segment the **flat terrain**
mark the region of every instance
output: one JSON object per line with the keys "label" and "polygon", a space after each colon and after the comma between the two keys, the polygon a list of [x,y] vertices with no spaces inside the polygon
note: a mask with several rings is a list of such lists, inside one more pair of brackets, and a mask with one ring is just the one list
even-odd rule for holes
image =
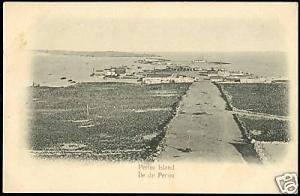
{"label": "flat terrain", "polygon": [[269,119],[261,118],[257,117],[255,118],[245,115],[238,115],[238,118],[243,125],[247,130],[246,130],[249,135],[250,138],[259,141],[274,142],[272,141],[285,142],[291,141],[290,140],[289,123],[286,121],[274,119]]}
{"label": "flat terrain", "polygon": [[228,94],[228,98],[231,103],[231,105],[237,109],[251,112],[262,113],[281,116],[288,116],[288,105],[289,101],[288,94],[288,90],[289,88],[288,83],[220,83],[224,91]]}
{"label": "flat terrain", "polygon": [[[256,162],[255,153],[248,148],[247,144],[243,144],[241,132],[239,128],[234,120],[232,115],[229,111],[225,110],[225,102],[220,95],[219,89],[209,81],[204,80],[192,84],[189,90],[180,103],[180,107],[177,115],[171,122],[167,131],[165,144],[165,148],[158,160],[165,160],[169,161],[180,160],[222,161],[237,162],[243,162],[246,160],[252,162]],[[191,148],[192,152],[185,152],[185,148]]]}
{"label": "flat terrain", "polygon": [[263,142],[263,146],[259,151],[263,151],[263,155],[260,155],[264,162],[273,162],[282,159],[288,143],[292,139],[289,128],[288,106],[289,102],[288,97],[288,83],[252,83],[248,84],[242,83],[233,84],[225,83],[220,83],[219,86],[224,94],[224,99],[228,101],[229,108],[233,108],[233,112],[237,120],[241,126],[241,129],[247,138],[252,141]]}
{"label": "flat terrain", "polygon": [[53,157],[84,158],[111,160],[141,160],[150,159],[154,155],[158,145],[165,134],[164,128],[174,115],[180,98],[187,90],[190,84],[172,84],[146,85],[122,83],[81,83],[73,86],[65,87],[46,87],[30,88],[32,95],[30,107],[31,124],[30,147],[34,155],[51,158]]}
{"label": "flat terrain", "polygon": [[288,143],[265,143],[263,144],[264,148],[264,152],[265,158],[264,163],[274,163],[279,162],[285,159],[284,158],[284,157],[287,152],[287,147]]}

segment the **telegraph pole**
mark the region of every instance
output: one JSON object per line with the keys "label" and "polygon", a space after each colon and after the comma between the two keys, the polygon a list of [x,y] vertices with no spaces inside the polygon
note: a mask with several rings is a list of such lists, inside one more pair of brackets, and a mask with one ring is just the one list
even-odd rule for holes
{"label": "telegraph pole", "polygon": [[87,119],[89,119],[89,107],[87,103]]}

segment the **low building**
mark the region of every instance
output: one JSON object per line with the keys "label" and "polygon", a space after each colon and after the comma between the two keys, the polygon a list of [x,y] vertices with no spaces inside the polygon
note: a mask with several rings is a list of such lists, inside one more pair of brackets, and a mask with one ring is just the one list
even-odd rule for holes
{"label": "low building", "polygon": [[208,75],[218,75],[218,71],[214,70],[208,70],[207,74],[208,72]]}
{"label": "low building", "polygon": [[264,83],[269,82],[264,78],[241,78],[240,81],[242,83]]}
{"label": "low building", "polygon": [[218,70],[217,75],[221,76],[226,77],[230,76],[230,72],[228,71],[222,70]]}
{"label": "low building", "polygon": [[230,76],[234,76],[241,77],[245,75],[244,73],[240,72],[230,72]]}
{"label": "low building", "polygon": [[95,73],[93,70],[92,76],[103,76],[104,74],[104,70],[95,70]]}
{"label": "low building", "polygon": [[182,76],[178,76],[180,77],[173,77],[172,80],[173,82],[178,83],[191,83],[195,81],[195,79],[190,77]]}
{"label": "low building", "polygon": [[241,79],[239,77],[235,76],[229,76],[231,77],[226,77],[225,76],[224,81],[229,82],[241,82]]}
{"label": "low building", "polygon": [[224,78],[222,76],[216,75],[212,75],[214,76],[209,76],[209,79],[214,82],[219,82],[224,81]]}
{"label": "low building", "polygon": [[106,77],[112,77],[125,76],[126,74],[126,67],[122,66],[123,67],[115,67],[107,68],[102,71],[97,72],[97,69],[95,74],[96,76],[96,73],[100,75],[104,75]]}
{"label": "low building", "polygon": [[115,73],[117,76],[124,75],[126,74],[126,67],[113,67],[115,68],[111,68],[111,71]]}
{"label": "low building", "polygon": [[183,76],[177,76],[171,75],[173,76],[163,77],[146,77],[142,78],[142,83],[147,84],[153,84],[170,83],[190,83],[194,82],[194,78]]}
{"label": "low building", "polygon": [[188,66],[167,66],[166,70],[167,68],[167,70],[180,71],[196,71],[196,69],[192,67]]}
{"label": "low building", "polygon": [[144,77],[146,78],[142,78],[142,83],[147,84],[155,84],[166,83],[170,83],[168,79],[167,78],[155,77]]}
{"label": "low building", "polygon": [[210,78],[211,77],[215,77],[220,76],[216,73],[209,73],[206,75]]}
{"label": "low building", "polygon": [[152,72],[151,73],[147,73],[143,74],[146,76],[144,77],[150,78],[148,77],[157,78],[162,78],[171,77],[172,75],[172,73],[161,73],[157,72],[159,73]]}

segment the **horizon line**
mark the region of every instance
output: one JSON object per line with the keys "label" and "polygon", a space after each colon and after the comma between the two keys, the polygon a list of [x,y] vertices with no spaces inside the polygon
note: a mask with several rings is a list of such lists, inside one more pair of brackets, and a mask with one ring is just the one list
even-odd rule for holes
{"label": "horizon line", "polygon": [[143,50],[137,51],[131,51],[113,50],[79,50],[61,49],[26,49],[24,50],[37,51],[60,51],[79,52],[112,52],[137,53],[155,53],[153,52],[160,53],[165,53],[163,52],[172,53],[196,53],[215,52],[225,52],[223,53],[230,52],[287,52],[283,50],[232,50],[228,51],[222,50],[216,50],[196,51],[141,51]]}

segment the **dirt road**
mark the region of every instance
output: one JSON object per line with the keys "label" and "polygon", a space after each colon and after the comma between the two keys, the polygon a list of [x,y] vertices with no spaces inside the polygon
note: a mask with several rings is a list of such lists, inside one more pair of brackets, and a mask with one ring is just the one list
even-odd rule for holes
{"label": "dirt road", "polygon": [[[249,145],[243,143],[241,133],[230,111],[225,110],[225,101],[221,98],[219,90],[210,81],[202,80],[192,84],[190,89],[181,101],[177,116],[171,121],[167,130],[165,150],[161,154],[158,160],[166,161],[187,160],[215,161],[242,162],[240,163],[255,162],[256,159],[255,154],[249,147]],[[190,148],[192,152],[185,152],[185,148]]]}

